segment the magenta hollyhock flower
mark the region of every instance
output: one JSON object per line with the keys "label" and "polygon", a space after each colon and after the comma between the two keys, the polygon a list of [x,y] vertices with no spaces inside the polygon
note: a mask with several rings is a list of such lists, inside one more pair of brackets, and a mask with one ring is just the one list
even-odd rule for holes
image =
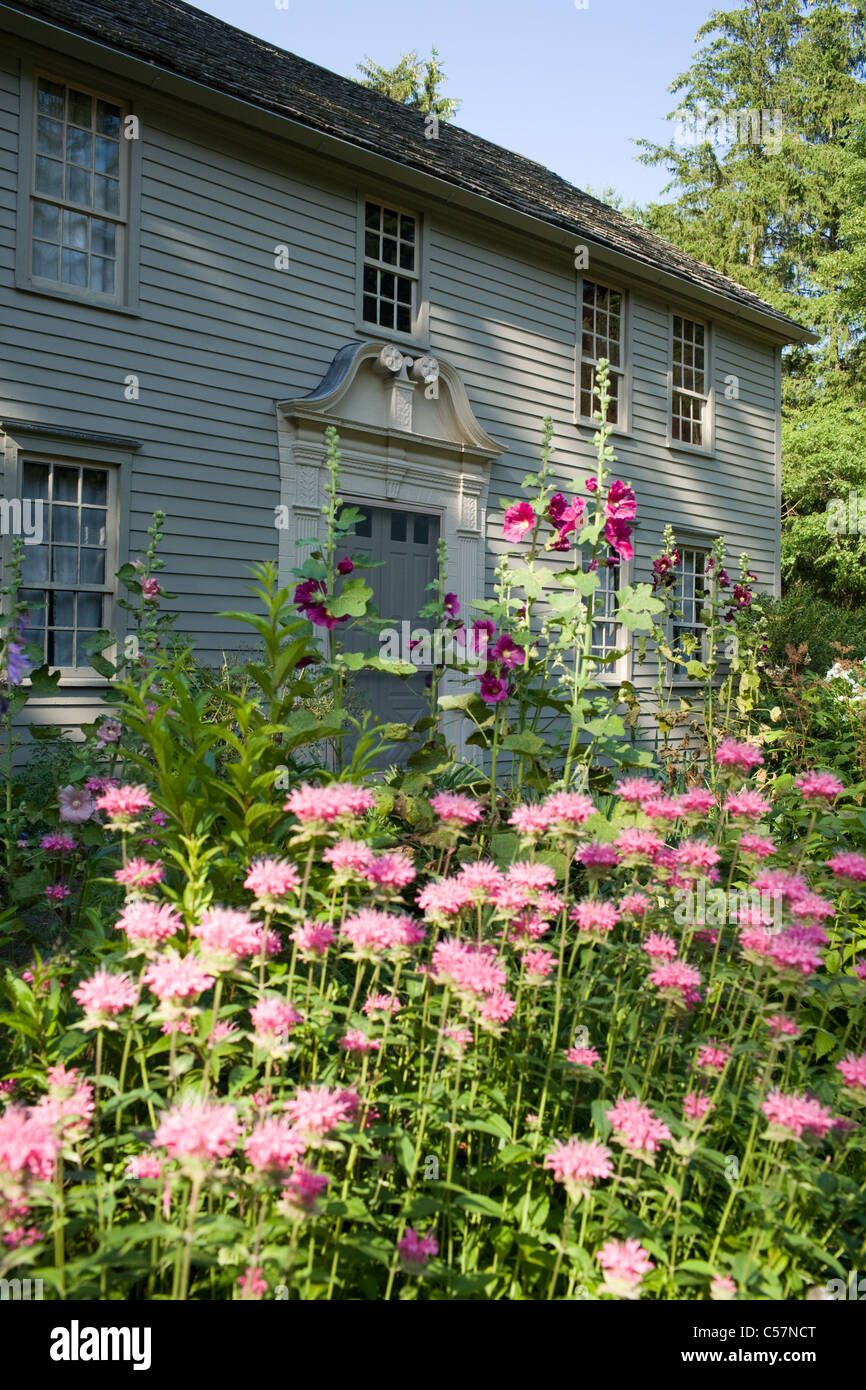
{"label": "magenta hollyhock flower", "polygon": [[587,490],[593,493],[598,490],[598,481],[596,477],[590,477],[585,480],[585,485]]}
{"label": "magenta hollyhock flower", "polygon": [[614,1106],[605,1113],[613,1128],[613,1140],[621,1145],[631,1154],[651,1162],[662,1141],[670,1140],[671,1133],[667,1125],[656,1117],[650,1107],[643,1105],[638,1098],[620,1097]]}
{"label": "magenta hollyhock flower", "polygon": [[828,1107],[822,1106],[818,1100],[810,1096],[797,1093],[786,1094],[777,1088],[770,1092],[761,1107],[769,1123],[765,1137],[781,1141],[799,1140],[805,1132],[821,1137],[825,1136],[833,1125],[833,1118]]}
{"label": "magenta hollyhock flower", "polygon": [[746,773],[753,767],[763,765],[763,755],[758,747],[732,739],[726,739],[719,744],[715,752],[714,759],[719,766],[734,768]]}
{"label": "magenta hollyhock flower", "polygon": [[142,979],[154,995],[162,1001],[174,1002],[192,997],[211,987],[215,979],[204,970],[200,961],[193,954],[182,957],[172,948],[166,953],[155,958],[142,974]]}
{"label": "magenta hollyhock flower", "polygon": [[172,906],[164,903],[160,904],[134,899],[126,903],[114,928],[125,932],[132,946],[139,949],[152,947],[175,935],[183,929],[183,920]]}
{"label": "magenta hollyhock flower", "polygon": [[866,856],[853,852],[843,852],[824,862],[836,876],[847,879],[852,882],[861,882],[866,881]]}
{"label": "magenta hollyhock flower", "polygon": [[81,824],[90,819],[95,808],[93,801],[86,788],[78,788],[70,785],[58,790],[59,817],[61,821],[74,824]]}
{"label": "magenta hollyhock flower", "polygon": [[354,564],[349,556],[345,556],[337,562],[337,572],[342,576],[346,576],[352,573],[354,569]]}
{"label": "magenta hollyhock flower", "polygon": [[165,1112],[154,1135],[155,1146],[166,1149],[169,1156],[185,1163],[203,1164],[217,1158],[226,1158],[234,1149],[240,1136],[240,1128],[234,1106],[229,1103],[215,1100],[181,1102]]}
{"label": "magenta hollyhock flower", "polygon": [[634,550],[631,540],[632,528],[627,520],[620,517],[611,517],[605,523],[604,534],[612,550],[623,560],[631,560],[634,555]]}
{"label": "magenta hollyhock flower", "polygon": [[526,659],[526,650],[521,647],[507,634],[502,634],[490,648],[488,654],[489,659],[497,662],[505,669],[512,669],[517,666],[524,664]]}
{"label": "magenta hollyhock flower", "polygon": [[844,789],[844,784],[831,774],[812,771],[804,773],[795,779],[795,784],[799,789],[804,800],[808,801],[821,800],[834,800]]}
{"label": "magenta hollyhock flower", "polygon": [[113,973],[103,968],[73,991],[73,996],[85,1011],[85,1018],[81,1026],[86,1030],[103,1027],[116,1028],[115,1015],[136,1003],[137,993],[136,988],[126,973]]}
{"label": "magenta hollyhock flower", "polygon": [[647,1252],[637,1239],[628,1239],[624,1241],[609,1240],[598,1253],[597,1260],[607,1275],[599,1290],[620,1298],[635,1299],[640,1296],[639,1288],[643,1275],[655,1268]]}
{"label": "magenta hollyhock flower", "polygon": [[636,516],[637,510],[636,498],[634,492],[630,486],[614,479],[610,486],[605,504],[605,512],[608,517],[617,517],[632,521]]}
{"label": "magenta hollyhock flower", "polygon": [[295,892],[300,886],[301,880],[293,865],[285,861],[268,858],[263,858],[253,862],[244,881],[244,886],[255,894],[256,900],[270,907],[279,905],[279,901],[291,892]]}
{"label": "magenta hollyhock flower", "polygon": [[244,1142],[244,1152],[251,1166],[258,1171],[283,1172],[288,1171],[304,1153],[307,1146],[304,1137],[286,1119],[278,1117],[266,1117],[257,1124]]}
{"label": "magenta hollyhock flower", "polygon": [[510,542],[521,542],[528,532],[532,531],[536,523],[536,518],[534,510],[528,502],[523,501],[514,504],[505,511],[503,530],[503,537]]}
{"label": "magenta hollyhock flower", "polygon": [[141,785],[122,785],[105,791],[97,798],[96,809],[105,811],[112,828],[134,829],[142,812],[154,806],[148,789]]}
{"label": "magenta hollyhock flower", "polygon": [[508,696],[508,686],[506,680],[486,671],[473,677],[479,681],[479,694],[482,700],[488,704],[502,703]]}
{"label": "magenta hollyhock flower", "polygon": [[150,577],[141,581],[141,591],[144,598],[148,601],[152,602],[159,598],[160,590],[160,586],[158,582],[155,578]]}
{"label": "magenta hollyhock flower", "polygon": [[96,740],[98,745],[103,748],[107,745],[119,741],[122,733],[122,725],[116,720],[108,719],[101,722],[96,733]]}
{"label": "magenta hollyhock flower", "polygon": [[565,1186],[570,1201],[577,1202],[589,1193],[597,1180],[609,1177],[614,1171],[611,1151],[603,1144],[596,1140],[581,1140],[575,1136],[565,1141],[555,1141],[552,1149],[544,1156],[544,1167],[552,1171],[555,1180]]}
{"label": "magenta hollyhock flower", "polygon": [[429,804],[442,821],[453,826],[463,826],[475,823],[483,818],[483,808],[478,801],[461,793],[439,792],[429,799]]}
{"label": "magenta hollyhock flower", "polygon": [[449,592],[444,595],[443,602],[443,610],[445,615],[453,619],[457,618],[461,609],[457,594],[452,592]]}
{"label": "magenta hollyhock flower", "polygon": [[435,1238],[429,1234],[423,1234],[408,1226],[397,1247],[403,1268],[408,1274],[418,1275],[422,1273],[430,1258],[438,1255],[439,1245]]}
{"label": "magenta hollyhock flower", "polygon": [[308,960],[323,956],[337,937],[331,924],[307,920],[304,924],[295,928],[291,935],[291,939],[296,945],[299,953],[303,959]]}

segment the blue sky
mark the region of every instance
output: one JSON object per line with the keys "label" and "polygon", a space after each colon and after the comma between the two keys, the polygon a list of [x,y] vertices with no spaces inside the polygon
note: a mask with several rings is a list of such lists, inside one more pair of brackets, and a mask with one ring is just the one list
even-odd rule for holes
{"label": "blue sky", "polygon": [[667,179],[666,170],[639,165],[632,140],[642,137],[662,143],[674,133],[664,117],[677,103],[667,89],[676,75],[686,69],[693,58],[695,33],[713,8],[712,0],[589,0],[587,9],[577,9],[573,0],[371,0],[288,0],[288,9],[278,9],[274,0],[198,0],[198,8],[345,76],[356,76],[356,65],[366,54],[387,67],[412,48],[426,55],[435,42],[446,67],[446,93],[463,100],[456,124],[538,161],[580,187],[598,190],[613,185],[624,198],[642,203],[658,196]]}

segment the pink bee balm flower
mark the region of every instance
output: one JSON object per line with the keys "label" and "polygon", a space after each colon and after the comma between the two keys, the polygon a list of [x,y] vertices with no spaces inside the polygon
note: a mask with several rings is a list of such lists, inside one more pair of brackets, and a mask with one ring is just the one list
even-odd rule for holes
{"label": "pink bee balm flower", "polygon": [[795,784],[799,789],[804,800],[808,801],[819,800],[833,800],[844,791],[844,784],[831,774],[812,771],[800,775],[795,780]]}
{"label": "pink bee balm flower", "polygon": [[576,1202],[589,1193],[596,1180],[609,1177],[614,1172],[611,1152],[605,1145],[595,1140],[583,1140],[573,1137],[564,1142],[555,1140],[552,1150],[545,1155],[544,1167],[552,1171],[555,1180],[564,1184],[570,1201]]}
{"label": "pink bee balm flower", "polygon": [[140,857],[131,858],[126,866],[115,871],[114,877],[117,882],[129,888],[140,889],[153,886],[162,881],[164,874],[163,867],[159,862],[151,863]]}
{"label": "pink bee balm flower", "polygon": [[801,1036],[801,1031],[795,1022],[787,1016],[782,1014],[775,1014],[763,1020],[772,1033],[780,1037],[788,1037],[795,1039]]}
{"label": "pink bee balm flower", "polygon": [[681,961],[672,961],[656,967],[649,975],[650,982],[656,986],[668,1001],[680,1007],[689,1008],[699,1001],[701,997],[698,988],[701,979],[699,970]]}
{"label": "pink bee balm flower", "polygon": [[40,848],[51,852],[66,853],[74,851],[77,844],[75,839],[58,831],[54,831],[47,834],[40,839]]}
{"label": "pink bee balm flower", "polygon": [[677,955],[677,944],[670,936],[653,932],[648,935],[642,946],[643,951],[653,959],[661,959],[674,960]]}
{"label": "pink bee balm flower", "polygon": [[285,803],[283,809],[294,814],[301,822],[310,825],[330,826],[337,821],[347,820],[363,814],[375,805],[375,798],[371,791],[347,783],[334,783],[320,788],[305,783],[293,791]]}
{"label": "pink bee balm flower", "polygon": [[115,929],[124,931],[132,945],[138,948],[154,946],[177,934],[183,927],[183,921],[177,912],[168,904],[159,904],[137,900],[132,900],[127,903],[115,925]]}
{"label": "pink bee balm flower", "polygon": [[521,836],[533,839],[545,833],[551,823],[551,816],[545,805],[533,804],[526,804],[516,807],[509,819],[509,824],[515,827]]}
{"label": "pink bee balm flower", "polygon": [[662,847],[662,840],[654,831],[635,828],[630,828],[622,831],[615,842],[621,859],[624,862],[654,857]]}
{"label": "pink bee balm flower", "polygon": [[363,878],[375,860],[375,856],[370,848],[363,842],[350,840],[341,840],[323,851],[322,860],[331,864],[336,880],[341,884],[349,881],[353,878]]}
{"label": "pink bee balm flower", "polygon": [[688,1121],[701,1121],[711,1108],[711,1102],[709,1097],[701,1096],[693,1091],[684,1096],[683,1107],[684,1120]]}
{"label": "pink bee balm flower", "polygon": [[367,995],[362,1011],[368,1016],[375,1012],[381,1012],[394,1014],[402,1008],[401,1000],[393,996],[381,993]]}
{"label": "pink bee balm flower", "polygon": [[241,1134],[235,1110],[231,1104],[213,1100],[178,1103],[164,1114],[154,1136],[155,1145],[165,1149],[170,1157],[175,1158],[186,1164],[202,1164],[214,1159],[225,1158],[233,1151]]}
{"label": "pink bee balm flower", "polygon": [[711,1280],[710,1291],[710,1298],[714,1301],[729,1301],[736,1298],[738,1290],[735,1280],[728,1276],[716,1276]]}
{"label": "pink bee balm flower", "polygon": [[595,870],[602,874],[604,870],[617,864],[619,856],[615,844],[607,843],[591,842],[577,851],[575,858],[591,871]]}
{"label": "pink bee balm flower", "polygon": [[256,1043],[267,1050],[271,1048],[276,1040],[285,1037],[303,1021],[302,1015],[295,1010],[293,1006],[277,998],[264,997],[250,1011],[250,1016],[254,1026]]}
{"label": "pink bee balm flower", "polygon": [[715,762],[720,766],[733,768],[745,772],[756,766],[762,766],[764,760],[760,749],[753,745],[739,742],[733,739],[726,739],[718,745],[715,754]]}
{"label": "pink bee balm flower", "polygon": [[596,810],[591,798],[580,793],[566,792],[557,792],[546,798],[543,804],[548,816],[551,827],[561,831],[570,830],[585,823]]}
{"label": "pink bee balm flower", "polygon": [[253,892],[257,900],[268,906],[274,906],[289,893],[297,890],[300,886],[300,878],[293,865],[284,861],[265,858],[256,861],[251,865],[244,882],[244,887]]}
{"label": "pink bee balm flower", "polygon": [[597,899],[586,899],[578,902],[572,909],[569,915],[571,919],[577,922],[580,933],[585,936],[601,939],[607,936],[614,928],[619,920],[619,914],[614,904]]}
{"label": "pink bee balm flower", "polygon": [[81,1078],[77,1068],[67,1069],[61,1064],[47,1069],[48,1093],[37,1102],[36,1111],[43,1116],[55,1132],[63,1137],[67,1142],[74,1143],[84,1138],[94,1111],[94,1086]]}
{"label": "pink bee balm flower", "polygon": [[152,1180],[159,1179],[162,1173],[162,1161],[158,1155],[142,1154],[130,1158],[127,1163],[126,1176],[135,1179],[148,1179]]}
{"label": "pink bee balm flower", "polygon": [[340,1048],[349,1053],[362,1053],[381,1050],[381,1039],[369,1039],[360,1029],[348,1030],[340,1041]]}
{"label": "pink bee balm flower", "polygon": [[441,792],[428,799],[432,808],[442,821],[451,826],[463,826],[475,823],[483,818],[483,809],[479,802],[468,796],[459,793]]}
{"label": "pink bee balm flower", "polygon": [[261,924],[256,922],[245,912],[218,907],[214,907],[204,912],[200,923],[191,927],[191,934],[200,940],[202,956],[207,968],[217,972],[235,969],[241,959],[258,955],[262,950],[263,945]]}
{"label": "pink bee balm flower", "polygon": [[820,1137],[825,1136],[834,1123],[829,1108],[822,1106],[815,1098],[795,1093],[786,1095],[777,1088],[770,1092],[761,1108],[770,1123],[765,1137],[777,1140],[799,1140],[805,1130]]}
{"label": "pink bee balm flower", "polygon": [[58,790],[59,817],[61,821],[74,824],[81,824],[90,819],[94,810],[94,803],[86,787],[80,789],[70,785]]}
{"label": "pink bee balm flower", "polygon": [[663,788],[659,782],[635,775],[624,778],[615,784],[614,790],[627,804],[641,805],[648,800],[652,800],[663,794]]}
{"label": "pink bee balm flower", "polygon": [[115,1016],[123,1010],[135,1004],[137,996],[136,988],[126,973],[112,973],[105,969],[100,969],[90,978],[73,991],[73,996],[86,1012],[82,1027],[86,1030],[103,1027],[116,1028]]}
{"label": "pink bee balm flower", "polygon": [[294,1098],[287,1103],[285,1108],[294,1126],[310,1143],[314,1143],[354,1116],[357,1109],[358,1098],[355,1092],[332,1089],[324,1084],[298,1090]]}
{"label": "pink bee balm flower", "polygon": [[866,1101],[866,1053],[858,1056],[850,1052],[844,1059],[837,1063],[836,1069],[841,1073],[847,1086],[859,1101]]}
{"label": "pink bee balm flower", "polygon": [[296,945],[299,953],[303,959],[310,960],[324,955],[337,937],[331,924],[308,920],[301,926],[296,927],[292,933],[291,938]]}
{"label": "pink bee balm flower", "polygon": [[658,796],[653,798],[645,800],[642,804],[643,812],[652,820],[662,822],[673,822],[681,817],[681,806],[677,799],[663,796]]}
{"label": "pink bee balm flower", "polygon": [[714,809],[717,804],[715,796],[712,792],[699,788],[694,788],[680,795],[678,799],[681,812],[691,816],[697,815],[704,816]]}
{"label": "pink bee balm flower", "polygon": [[698,1048],[695,1064],[696,1068],[712,1072],[722,1072],[730,1056],[730,1049],[713,1045],[708,1045]]}
{"label": "pink bee balm flower", "polygon": [[475,997],[491,994],[503,987],[507,978],[505,969],[490,946],[479,948],[461,941],[446,939],[435,946],[432,957],[431,972],[435,980],[449,983],[457,992],[465,997]]}
{"label": "pink bee balm flower", "polygon": [[853,882],[861,882],[866,881],[866,856],[853,852],[844,852],[837,855],[825,862],[835,875]]}
{"label": "pink bee balm flower", "polygon": [[71,895],[71,890],[64,884],[59,883],[48,885],[45,889],[45,896],[54,901],[59,902]]}
{"label": "pink bee balm flower", "polygon": [[252,1167],[259,1171],[288,1171],[305,1152],[307,1145],[301,1134],[285,1119],[278,1117],[267,1117],[258,1123],[244,1142],[244,1152]]}
{"label": "pink bee balm flower", "polygon": [[627,894],[622,897],[618,905],[619,912],[624,916],[629,916],[642,919],[650,906],[650,900],[644,893],[636,892]]}
{"label": "pink bee balm flower", "polygon": [[497,1032],[499,1026],[507,1023],[514,1013],[517,1007],[516,1000],[503,990],[497,989],[483,997],[477,1005],[481,1026],[490,1025],[489,1031]]}
{"label": "pink bee balm flower", "polygon": [[595,1049],[588,1047],[573,1046],[564,1052],[565,1059],[574,1065],[592,1069],[600,1059],[600,1055]]}
{"label": "pink bee balm flower", "polygon": [[141,785],[123,785],[104,791],[96,800],[96,809],[105,811],[113,828],[121,828],[132,829],[143,811],[154,806],[148,789]]}
{"label": "pink bee balm flower", "polygon": [[317,1210],[317,1200],[326,1190],[330,1182],[328,1175],[318,1173],[300,1163],[285,1183],[279,1205],[283,1212],[294,1219],[314,1214]]}
{"label": "pink bee balm flower", "polygon": [[674,860],[678,867],[702,872],[715,867],[721,858],[719,851],[706,841],[700,839],[684,840],[674,851]]}
{"label": "pink bee balm flower", "polygon": [[532,506],[527,502],[523,501],[514,504],[507,509],[504,516],[503,533],[504,538],[511,542],[520,542],[534,527],[536,523],[536,516]]}
{"label": "pink bee balm flower", "polygon": [[606,1114],[614,1130],[613,1139],[633,1155],[651,1162],[653,1154],[658,1151],[660,1142],[671,1139],[671,1133],[667,1125],[656,1117],[650,1108],[641,1104],[640,1099],[621,1097]]}
{"label": "pink bee balm flower", "polygon": [[557,882],[555,870],[547,864],[536,862],[515,861],[510,865],[506,875],[507,883],[524,889],[533,894],[546,888],[553,887]]}
{"label": "pink bee balm flower", "polygon": [[644,1275],[655,1268],[646,1251],[636,1238],[623,1241],[609,1240],[598,1253],[597,1258],[600,1265],[606,1272],[606,1279],[599,1290],[621,1298],[634,1299],[639,1297],[639,1286]]}
{"label": "pink bee balm flower", "polygon": [[542,948],[524,951],[522,962],[528,985],[539,985],[544,983],[552,972],[556,964],[556,957],[552,951]]}
{"label": "pink bee balm flower", "polygon": [[462,1056],[465,1051],[466,1047],[472,1043],[473,1037],[472,1031],[463,1027],[447,1027],[442,1031],[447,1043],[451,1045],[458,1054]]}
{"label": "pink bee balm flower", "polygon": [[397,916],[374,909],[362,909],[345,920],[341,929],[342,935],[353,945],[353,956],[357,959],[374,958],[386,951],[400,952],[424,939],[424,929],[412,919],[406,916]]}
{"label": "pink bee balm flower", "polygon": [[752,820],[758,820],[769,812],[770,806],[766,799],[750,789],[744,789],[738,792],[730,794],[724,804],[724,808],[732,818]]}
{"label": "pink bee balm flower", "polygon": [[53,1177],[55,1160],[59,1147],[59,1141],[53,1130],[51,1117],[38,1108],[28,1110],[21,1106],[11,1104],[0,1116],[0,1174],[18,1182],[33,1178],[46,1181]]}
{"label": "pink bee balm flower", "polygon": [[142,974],[142,980],[161,1001],[175,1002],[192,997],[211,987],[215,979],[203,969],[200,961],[193,954],[182,957],[173,949],[155,958]]}
{"label": "pink bee balm flower", "polygon": [[240,1292],[240,1300],[246,1301],[260,1300],[268,1290],[268,1285],[260,1268],[256,1266],[249,1266],[237,1281]]}
{"label": "pink bee balm flower", "polygon": [[430,1258],[438,1255],[439,1245],[435,1238],[428,1234],[424,1235],[408,1226],[404,1235],[397,1246],[402,1266],[407,1273],[418,1275],[423,1271]]}
{"label": "pink bee balm flower", "polygon": [[760,860],[772,856],[776,851],[775,842],[770,838],[751,833],[744,833],[739,839],[739,849],[742,855],[751,855]]}
{"label": "pink bee balm flower", "polygon": [[368,882],[383,888],[399,890],[406,886],[416,878],[416,871],[407,853],[397,852],[371,857],[371,863],[365,871],[364,876]]}

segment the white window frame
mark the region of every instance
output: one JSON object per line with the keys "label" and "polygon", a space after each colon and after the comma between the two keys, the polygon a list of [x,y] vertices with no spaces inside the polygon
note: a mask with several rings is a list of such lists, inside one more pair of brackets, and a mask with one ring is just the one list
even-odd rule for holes
{"label": "white window frame", "polygon": [[[615,627],[616,639],[605,651],[622,650],[623,654],[613,663],[592,665],[595,679],[606,684],[618,684],[630,678],[633,645],[630,631],[613,617],[603,617],[593,621],[609,623]],[[613,594],[619,594],[631,581],[631,561],[621,559],[616,567],[599,566],[598,573],[617,573],[618,582]],[[594,590],[594,595],[598,595],[601,585]],[[604,655],[602,651],[591,655]]]}
{"label": "white window frame", "polygon": [[[671,617],[668,637],[671,651],[675,651],[675,643],[677,639],[676,628],[686,630],[700,636],[700,643],[688,659],[703,661],[707,658],[706,625],[697,618],[698,610],[697,601],[693,594],[689,602],[695,604],[694,613],[696,621],[689,622]],[[706,597],[706,587],[704,575],[707,560],[712,552],[712,542],[693,537],[681,542],[678,537],[677,546],[680,557],[680,565],[676,567],[677,581],[675,596],[684,572],[683,563],[686,555],[703,556],[703,562],[700,569],[701,578],[705,588],[704,597]],[[691,679],[677,666],[675,680],[682,682]],[[691,573],[693,579],[697,572],[695,568]]]}
{"label": "white window frame", "polygon": [[[93,75],[79,77],[72,71],[55,71],[38,66],[22,76],[16,252],[16,287],[26,291],[122,313],[138,314],[138,276],[139,200],[141,177],[141,139],[127,139],[124,133],[126,117],[135,113],[132,102],[93,82]],[[37,101],[38,82],[41,78],[115,105],[121,109],[120,170],[119,213],[105,213],[36,191],[35,180]],[[113,223],[119,228],[114,292],[109,294],[34,275],[32,268],[33,208],[38,201]]]}
{"label": "white window frame", "polygon": [[[55,585],[60,590],[105,593],[102,627],[122,639],[125,628],[125,614],[118,604],[116,573],[128,554],[128,523],[130,504],[130,477],[134,452],[140,448],[140,441],[118,437],[93,434],[60,427],[56,429],[27,422],[5,419],[0,422],[0,439],[4,496],[21,498],[24,462],[55,463],[61,466],[92,468],[108,472],[105,578],[103,585]],[[50,667],[60,674],[60,687],[105,687],[109,681],[91,666],[72,666]],[[14,537],[0,537],[4,563],[8,565]],[[24,581],[21,588],[48,590],[49,586],[41,581]],[[106,648],[107,659],[113,659],[116,647]]]}
{"label": "white window frame", "polygon": [[[427,346],[429,330],[429,306],[425,296],[428,274],[424,217],[419,209],[404,205],[400,200],[376,191],[360,190],[357,197],[356,218],[356,331],[372,338],[383,338],[417,346]],[[369,260],[365,253],[366,207],[368,202],[414,220],[416,231],[416,265],[412,275],[400,270],[399,266],[391,267],[382,262]],[[411,330],[407,332],[374,323],[364,318],[364,270],[369,264],[379,270],[413,280],[415,288]]]}
{"label": "white window frame", "polygon": [[[713,383],[713,334],[711,322],[707,319],[695,317],[678,307],[671,307],[668,316],[668,335],[667,422],[667,447],[673,450],[681,450],[705,456],[713,454],[715,446],[715,432],[714,428],[715,402]],[[674,386],[674,361],[675,321],[678,318],[685,322],[700,326],[704,329],[704,394]],[[699,445],[673,437],[673,411],[675,394],[702,401],[701,429],[702,441]]]}
{"label": "white window frame", "polygon": [[[591,284],[621,296],[620,366],[611,366],[611,375],[618,377],[618,421],[611,426],[614,433],[628,436],[631,432],[630,318],[630,295],[621,285],[609,282],[602,278],[586,275],[577,278],[577,294],[575,373],[575,423],[596,429],[599,422],[583,414],[581,403],[583,366],[595,367],[598,360],[583,353],[583,329],[584,285]],[[594,412],[598,407],[598,400],[593,396],[592,405]],[[593,370],[593,385],[595,385],[595,374]]]}

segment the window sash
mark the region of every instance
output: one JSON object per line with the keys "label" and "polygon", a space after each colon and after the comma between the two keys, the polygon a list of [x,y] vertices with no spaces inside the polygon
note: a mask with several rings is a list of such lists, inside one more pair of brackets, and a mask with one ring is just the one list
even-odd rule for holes
{"label": "window sash", "polygon": [[709,399],[708,371],[709,339],[708,327],[705,323],[674,314],[672,320],[670,433],[673,441],[701,448],[706,447],[707,407]]}
{"label": "window sash", "polygon": [[[617,425],[622,423],[624,412],[625,350],[625,295],[623,291],[584,278],[581,289],[579,335],[578,418],[591,421],[598,410],[598,401],[594,394],[597,363],[604,356],[609,363],[609,388],[611,397],[606,423]],[[616,333],[611,332],[615,323]]]}
{"label": "window sash", "polygon": [[[363,203],[363,254],[361,262],[361,320],[365,323],[410,336],[415,332],[419,313],[420,289],[420,220],[418,215],[366,198]],[[386,243],[394,243],[394,261],[387,260],[384,254]],[[385,276],[393,278],[390,295],[383,293]],[[411,249],[411,265],[403,264],[405,248]],[[393,233],[386,228],[386,221],[389,217],[395,219]],[[376,240],[376,255],[369,249],[370,238]],[[399,322],[408,309],[408,324]],[[404,224],[411,229],[411,236],[404,235]],[[375,215],[375,227],[371,220],[371,215]],[[370,273],[373,279],[372,285],[368,283]]]}
{"label": "window sash", "polygon": [[[612,652],[620,650],[626,645],[625,630],[617,617],[618,596],[624,586],[623,565],[618,564],[610,567],[600,566],[598,571],[600,582],[593,594],[594,606],[590,652],[593,657],[607,657]],[[614,674],[616,663],[598,667],[600,672]]]}
{"label": "window sash", "polygon": [[680,547],[681,564],[674,595],[675,608],[683,614],[682,618],[672,618],[672,648],[679,646],[682,635],[694,635],[698,640],[695,657],[703,651],[706,624],[699,617],[706,595],[704,570],[710,551],[695,547]]}

